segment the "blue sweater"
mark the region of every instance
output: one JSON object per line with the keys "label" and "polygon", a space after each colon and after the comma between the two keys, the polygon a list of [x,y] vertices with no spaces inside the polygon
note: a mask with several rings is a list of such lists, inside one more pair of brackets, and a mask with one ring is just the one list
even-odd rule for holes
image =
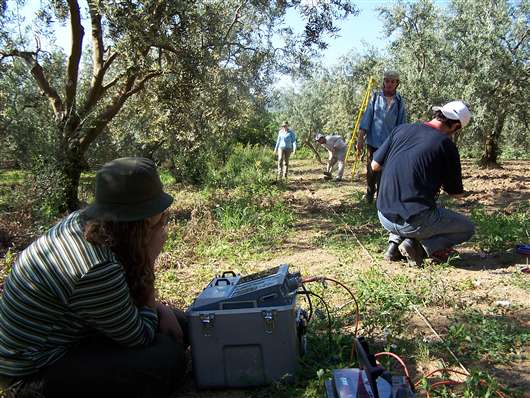
{"label": "blue sweater", "polygon": [[275,152],[279,149],[285,150],[286,149],[296,151],[296,141],[297,139],[295,133],[289,128],[286,132],[284,129],[280,129],[278,133],[277,142],[276,141]]}

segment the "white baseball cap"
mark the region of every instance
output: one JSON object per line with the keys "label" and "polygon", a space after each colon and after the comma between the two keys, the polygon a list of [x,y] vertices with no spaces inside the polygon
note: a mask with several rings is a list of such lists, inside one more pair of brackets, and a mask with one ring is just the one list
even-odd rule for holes
{"label": "white baseball cap", "polygon": [[442,106],[435,106],[431,109],[434,111],[441,111],[443,115],[449,119],[454,120],[459,120],[462,128],[466,126],[470,121],[472,115],[467,106],[462,101],[456,100],[458,101],[452,101]]}

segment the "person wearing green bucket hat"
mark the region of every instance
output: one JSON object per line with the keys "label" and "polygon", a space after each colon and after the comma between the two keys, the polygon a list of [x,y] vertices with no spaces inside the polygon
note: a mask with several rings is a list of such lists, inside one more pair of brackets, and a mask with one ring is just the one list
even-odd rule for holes
{"label": "person wearing green bucket hat", "polygon": [[96,174],[95,203],[84,209],[70,214],[24,250],[17,259],[5,282],[0,303],[0,385],[23,396],[124,396],[159,397],[170,396],[186,370],[187,326],[184,314],[155,301],[154,265],[167,236],[167,211],[174,199],[164,191],[155,165],[150,159],[130,157],[114,160],[104,165]]}

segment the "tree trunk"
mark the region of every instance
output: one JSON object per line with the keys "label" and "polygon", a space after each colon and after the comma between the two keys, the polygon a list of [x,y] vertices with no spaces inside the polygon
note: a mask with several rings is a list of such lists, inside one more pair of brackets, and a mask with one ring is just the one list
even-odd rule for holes
{"label": "tree trunk", "polygon": [[62,146],[63,150],[57,154],[58,164],[57,164],[61,177],[61,182],[62,202],[59,206],[60,213],[76,211],[79,207],[78,192],[81,172],[82,172],[84,162],[83,155],[84,155],[79,146],[72,142],[68,142],[67,144]]}
{"label": "tree trunk", "polygon": [[315,147],[312,142],[311,138],[306,138],[304,141],[304,142],[311,150],[315,155],[315,156],[320,164],[324,164],[323,163],[321,156],[319,152]]}
{"label": "tree trunk", "polygon": [[486,136],[485,143],[485,152],[482,157],[479,163],[481,167],[486,168],[499,168],[500,166],[497,161],[499,153],[499,143],[501,135],[504,125],[506,114],[504,113],[498,113],[494,123],[493,129],[489,130]]}

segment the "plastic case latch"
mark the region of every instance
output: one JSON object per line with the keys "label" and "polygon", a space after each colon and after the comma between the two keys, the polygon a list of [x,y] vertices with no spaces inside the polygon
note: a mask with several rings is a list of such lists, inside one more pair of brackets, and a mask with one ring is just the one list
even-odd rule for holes
{"label": "plastic case latch", "polygon": [[269,310],[264,310],[263,309],[262,314],[265,324],[265,332],[268,334],[272,334],[274,329],[275,323],[275,318],[276,314],[274,313],[277,311]]}
{"label": "plastic case latch", "polygon": [[212,335],[212,333],[214,325],[215,318],[215,314],[202,314],[200,315],[200,319],[202,326],[202,330],[203,336],[207,337]]}

